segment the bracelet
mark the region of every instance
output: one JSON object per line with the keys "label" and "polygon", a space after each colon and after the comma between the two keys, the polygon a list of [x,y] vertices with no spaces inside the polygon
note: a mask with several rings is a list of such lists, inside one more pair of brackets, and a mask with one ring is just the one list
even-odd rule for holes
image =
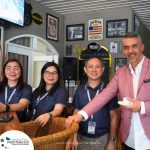
{"label": "bracelet", "polygon": [[49,119],[52,118],[52,114],[50,113],[48,113],[49,117]]}
{"label": "bracelet", "polygon": [[117,137],[115,136],[108,139],[113,142],[117,141]]}
{"label": "bracelet", "polygon": [[6,112],[9,112],[10,111],[10,107],[7,103],[6,105]]}

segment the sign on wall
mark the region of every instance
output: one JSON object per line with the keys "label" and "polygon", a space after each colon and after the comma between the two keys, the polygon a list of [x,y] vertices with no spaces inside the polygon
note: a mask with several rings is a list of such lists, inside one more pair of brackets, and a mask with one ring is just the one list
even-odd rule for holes
{"label": "sign on wall", "polygon": [[98,40],[102,40],[103,38],[103,18],[99,19],[93,19],[88,21],[88,41],[95,40],[93,41]]}

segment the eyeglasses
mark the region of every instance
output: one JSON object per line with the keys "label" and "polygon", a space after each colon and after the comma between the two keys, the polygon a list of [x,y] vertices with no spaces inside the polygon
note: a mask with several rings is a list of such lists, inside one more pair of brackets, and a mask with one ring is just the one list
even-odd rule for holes
{"label": "eyeglasses", "polygon": [[56,72],[58,71],[49,72],[51,71],[44,71],[45,75],[48,76],[53,75],[51,76],[56,77],[58,73]]}
{"label": "eyeglasses", "polygon": [[126,45],[122,47],[124,51],[127,51],[131,49],[129,48],[133,49],[136,49],[141,45],[139,44],[134,44],[130,46],[128,45]]}
{"label": "eyeglasses", "polygon": [[5,70],[9,72],[11,71],[16,72],[20,71],[20,68],[18,67],[6,67]]}

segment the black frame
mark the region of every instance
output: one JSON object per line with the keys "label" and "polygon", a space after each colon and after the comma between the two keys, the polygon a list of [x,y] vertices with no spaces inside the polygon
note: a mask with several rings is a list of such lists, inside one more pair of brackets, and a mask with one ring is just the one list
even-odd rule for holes
{"label": "black frame", "polygon": [[[67,25],[66,28],[66,41],[75,41],[84,40],[84,24],[74,24],[72,25]],[[70,31],[73,30],[74,30],[75,28],[76,32],[75,31],[71,31],[73,32],[73,37],[71,37],[71,35]]]}
{"label": "black frame", "polygon": [[127,62],[127,58],[115,58],[114,67],[114,71],[115,71],[119,68],[124,66],[127,65],[128,61]]}
{"label": "black frame", "polygon": [[106,23],[106,38],[115,38],[124,36],[128,31],[128,19],[120,19],[116,20],[107,20]]}
{"label": "black frame", "polygon": [[[57,18],[57,17],[47,13],[46,20],[46,38],[51,40],[58,41],[59,31],[59,18]],[[52,35],[51,36],[50,29],[51,31],[50,26],[50,19],[54,21],[54,27],[55,31],[54,29],[54,35]],[[51,33],[53,34],[53,32]]]}

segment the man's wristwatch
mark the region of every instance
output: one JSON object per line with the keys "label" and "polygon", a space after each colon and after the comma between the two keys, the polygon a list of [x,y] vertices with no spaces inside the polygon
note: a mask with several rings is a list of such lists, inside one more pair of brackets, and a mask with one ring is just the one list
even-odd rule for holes
{"label": "man's wristwatch", "polygon": [[113,142],[117,141],[117,137],[115,135],[113,138],[112,136],[109,140]]}
{"label": "man's wristwatch", "polygon": [[52,114],[50,112],[49,115],[49,119],[52,118]]}
{"label": "man's wristwatch", "polygon": [[9,112],[10,111],[10,107],[7,103],[6,105],[6,112]]}

